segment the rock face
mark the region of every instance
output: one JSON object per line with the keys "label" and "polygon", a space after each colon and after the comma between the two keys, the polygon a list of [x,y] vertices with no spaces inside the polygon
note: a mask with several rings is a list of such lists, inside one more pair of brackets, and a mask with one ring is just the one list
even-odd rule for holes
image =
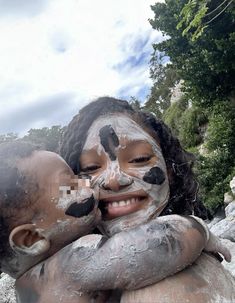
{"label": "rock face", "polygon": [[[234,199],[235,191],[235,178],[234,176],[232,180],[230,183],[231,193],[227,193],[227,195],[225,195],[225,199],[224,204],[227,205],[225,208],[224,214],[220,214],[213,219],[208,225],[211,231],[215,234],[221,238],[223,238],[223,240],[225,244],[230,250],[232,257],[232,262],[228,263],[225,261],[222,262],[225,268],[230,271],[233,275],[235,278],[235,197]],[[228,198],[229,195],[229,200]]]}
{"label": "rock face", "polygon": [[230,187],[233,195],[235,195],[235,175],[232,180],[230,182]]}
{"label": "rock face", "polygon": [[234,277],[235,277],[235,242],[229,241],[231,240],[223,239],[223,241],[226,246],[230,250],[232,257],[232,262],[229,263],[225,261],[222,262],[223,266],[229,271],[231,272]]}
{"label": "rock face", "polygon": [[211,226],[211,231],[218,236],[222,238],[230,240],[233,242],[235,242],[235,201],[232,201],[225,209],[225,211],[226,217],[215,224]]}
{"label": "rock face", "polygon": [[[225,261],[221,262],[227,270],[231,272],[235,278],[235,197],[227,206],[228,201],[226,199],[225,203],[226,207],[224,211],[220,211],[208,225],[211,231],[218,236],[223,239],[224,244],[229,248],[232,255],[232,262],[228,263]],[[2,273],[0,276],[0,303],[16,303],[16,300],[14,290],[14,280],[7,275]],[[232,198],[235,194],[235,176],[230,183],[232,194]]]}
{"label": "rock face", "polygon": [[183,80],[180,80],[179,83],[174,86],[171,90],[171,96],[170,103],[172,104],[179,101],[180,99],[184,94],[182,90],[183,82]]}

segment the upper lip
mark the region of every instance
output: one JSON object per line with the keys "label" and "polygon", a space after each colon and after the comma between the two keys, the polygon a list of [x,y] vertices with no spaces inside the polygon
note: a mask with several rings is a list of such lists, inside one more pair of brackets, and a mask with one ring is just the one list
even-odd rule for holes
{"label": "upper lip", "polygon": [[138,190],[140,191],[131,192],[117,195],[115,194],[100,194],[99,201],[107,203],[110,202],[117,202],[130,199],[133,198],[147,198],[147,194],[142,190]]}

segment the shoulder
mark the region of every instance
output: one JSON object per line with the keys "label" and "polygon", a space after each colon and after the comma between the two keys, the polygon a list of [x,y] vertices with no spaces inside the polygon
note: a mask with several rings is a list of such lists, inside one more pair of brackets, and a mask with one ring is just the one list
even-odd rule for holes
{"label": "shoulder", "polygon": [[221,302],[222,303],[235,302],[235,279],[223,266],[217,259],[205,253],[203,253],[193,264],[182,271],[155,284],[135,291],[128,291],[123,294],[122,303],[139,302],[151,302],[154,300],[160,303],[180,303],[184,302],[199,303]]}

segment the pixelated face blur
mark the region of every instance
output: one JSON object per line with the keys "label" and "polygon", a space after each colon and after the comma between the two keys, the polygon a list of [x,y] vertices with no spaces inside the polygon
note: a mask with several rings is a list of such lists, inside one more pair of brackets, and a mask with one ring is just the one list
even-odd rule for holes
{"label": "pixelated face blur", "polygon": [[45,230],[46,234],[50,239],[52,244],[58,249],[85,234],[89,233],[94,226],[97,214],[97,203],[94,199],[92,190],[88,187],[87,180],[79,180],[60,156],[54,153],[45,151],[36,151],[31,156],[20,161],[18,166],[27,178],[29,178],[38,185],[38,189],[34,196],[30,197],[32,201],[31,209],[33,210],[34,215],[31,222],[26,222],[34,224],[39,228]]}
{"label": "pixelated face blur", "polygon": [[160,213],[168,201],[169,193],[169,186],[165,162],[160,147],[152,137],[141,127],[134,121],[125,115],[122,114],[118,115],[110,115],[99,117],[90,127],[80,160],[81,171],[85,174],[90,174],[93,187],[99,190],[100,196],[100,205],[103,215],[103,224],[104,231],[110,235],[131,226],[139,224]]}

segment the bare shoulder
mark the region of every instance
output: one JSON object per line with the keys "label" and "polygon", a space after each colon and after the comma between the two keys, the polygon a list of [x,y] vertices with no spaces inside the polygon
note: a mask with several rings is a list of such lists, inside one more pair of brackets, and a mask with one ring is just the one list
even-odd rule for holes
{"label": "bare shoulder", "polygon": [[208,254],[202,253],[195,263],[184,270],[153,285],[134,291],[124,291],[122,298],[121,303],[132,303],[130,302],[141,303],[143,302],[150,303],[156,302],[161,303],[181,303],[185,302],[196,303],[213,303],[217,302],[224,303],[230,303],[235,302],[235,279],[221,264],[218,260]]}

